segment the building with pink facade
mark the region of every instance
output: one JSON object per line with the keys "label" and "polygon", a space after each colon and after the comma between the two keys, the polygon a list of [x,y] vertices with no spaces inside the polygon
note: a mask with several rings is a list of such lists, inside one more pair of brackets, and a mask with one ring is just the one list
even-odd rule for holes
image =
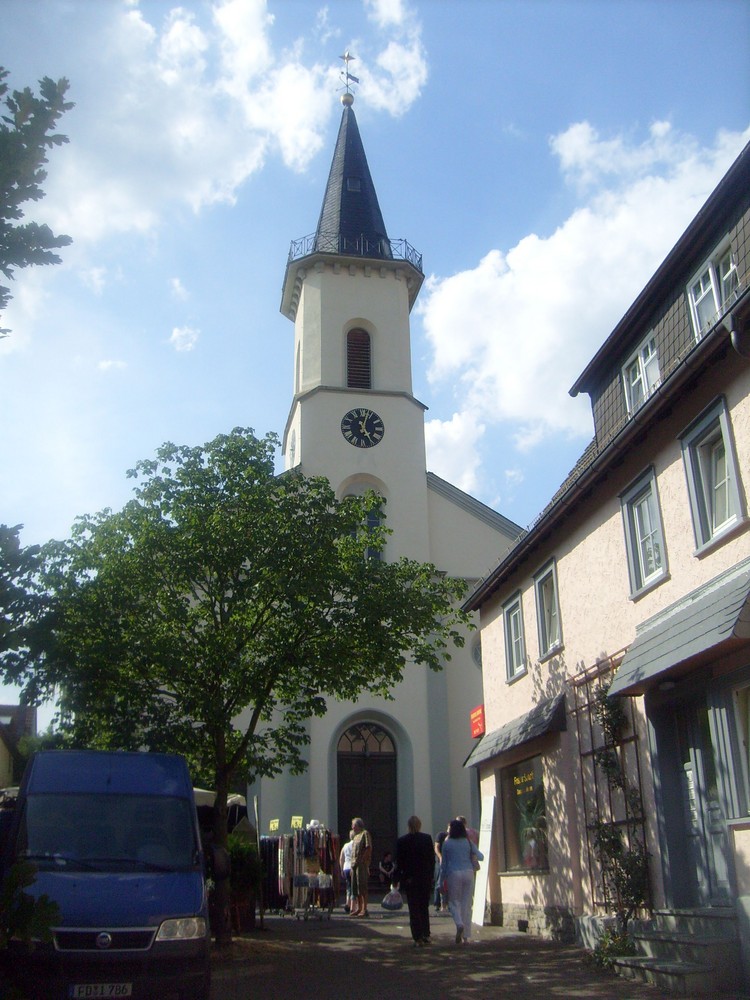
{"label": "building with pink facade", "polygon": [[[662,983],[692,990],[735,986],[742,969],[750,982],[750,471],[750,151],[748,145],[570,390],[590,395],[595,432],[574,470],[529,531],[475,589],[464,606],[480,613],[486,729],[465,764],[478,772],[483,803],[493,803],[487,904],[491,919],[548,935],[585,939],[593,922],[618,910],[617,892],[597,849],[597,832],[615,830],[630,861],[642,855],[648,869],[642,904],[635,912],[642,966]],[[664,968],[680,964],[671,981]]]}

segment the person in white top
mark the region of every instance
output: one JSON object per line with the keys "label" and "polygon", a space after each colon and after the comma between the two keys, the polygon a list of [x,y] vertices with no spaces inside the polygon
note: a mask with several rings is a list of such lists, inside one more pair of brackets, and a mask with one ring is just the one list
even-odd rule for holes
{"label": "person in white top", "polygon": [[441,880],[447,881],[449,909],[456,925],[456,944],[471,941],[471,912],[475,878],[474,859],[481,862],[484,858],[481,851],[468,839],[465,826],[460,820],[452,820],[449,826],[449,835],[442,844]]}
{"label": "person in white top", "polygon": [[344,909],[346,913],[350,913],[352,901],[352,879],[351,875],[352,863],[351,855],[352,853],[352,842],[356,832],[352,829],[349,834],[349,841],[343,845],[340,854],[339,862],[345,886],[346,898]]}

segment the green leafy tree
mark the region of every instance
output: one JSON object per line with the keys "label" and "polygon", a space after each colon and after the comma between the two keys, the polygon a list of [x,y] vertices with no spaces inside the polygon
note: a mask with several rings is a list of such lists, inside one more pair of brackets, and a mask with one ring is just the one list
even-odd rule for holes
{"label": "green leafy tree", "polygon": [[0,523],[0,655],[17,646],[19,635],[39,607],[39,598],[34,592],[34,579],[40,567],[40,546],[23,547],[19,538],[22,525],[8,526]]}
{"label": "green leafy tree", "polygon": [[[47,604],[45,596],[39,592],[36,583],[42,565],[40,545],[23,546],[19,537],[23,525],[8,526],[0,523],[0,663],[7,677],[15,677],[27,657],[26,643],[32,640],[38,623],[43,619]],[[17,746],[9,747],[13,760],[14,779],[19,780],[34,743],[50,745],[62,738],[47,732],[41,737],[22,737]],[[35,679],[30,677],[23,699],[30,704],[38,702]],[[47,635],[47,627],[44,623],[43,630]]]}
{"label": "green leafy tree", "polygon": [[[40,96],[35,96],[29,87],[10,93],[6,81],[9,72],[0,66],[0,99],[7,112],[0,117],[0,270],[6,279],[12,280],[15,269],[32,265],[60,263],[60,257],[52,251],[70,244],[70,236],[55,236],[47,225],[34,222],[17,223],[25,215],[21,206],[30,201],[38,201],[45,196],[41,186],[46,178],[47,151],[68,141],[66,136],[54,132],[58,119],[74,105],[64,99],[70,84],[63,78],[56,82],[45,76],[39,83]],[[6,308],[11,296],[9,287],[0,284],[0,313]],[[8,330],[0,328],[0,337],[7,335]]]}
{"label": "green leafy tree", "polygon": [[296,774],[305,769],[306,722],[326,712],[326,698],[354,698],[366,691],[389,698],[409,662],[440,670],[468,620],[457,607],[465,585],[442,575],[430,564],[373,558],[385,545],[382,502],[375,494],[337,499],[327,479],[274,473],[275,435],[260,439],[240,428],[197,448],[164,444],[153,461],[142,461],[128,474],[139,480],[134,497],[120,512],[78,518],[69,541],[48,543],[41,583],[49,605],[14,662],[14,681],[34,685],[35,698],[58,689],[63,722],[79,741],[92,746],[179,751],[191,761],[194,777],[210,781],[217,794],[215,844],[227,845],[226,800],[234,776],[273,776],[286,767]]}

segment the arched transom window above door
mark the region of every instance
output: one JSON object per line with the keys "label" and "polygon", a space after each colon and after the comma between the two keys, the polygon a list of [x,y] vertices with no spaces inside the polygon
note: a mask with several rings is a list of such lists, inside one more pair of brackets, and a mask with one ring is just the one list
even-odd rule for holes
{"label": "arched transom window above door", "polygon": [[362,754],[366,755],[377,754],[395,754],[395,748],[391,736],[381,727],[373,723],[357,723],[346,730],[339,739],[337,751],[341,753]]}
{"label": "arched transom window above door", "polygon": [[354,388],[371,388],[371,340],[368,332],[360,328],[355,328],[348,331],[346,339],[347,351],[347,387]]}

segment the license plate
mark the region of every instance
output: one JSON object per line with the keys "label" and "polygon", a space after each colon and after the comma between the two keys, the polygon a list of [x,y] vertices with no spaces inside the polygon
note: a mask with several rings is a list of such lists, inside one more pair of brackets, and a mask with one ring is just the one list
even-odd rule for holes
{"label": "license plate", "polygon": [[127,997],[132,996],[132,983],[94,983],[92,984],[77,984],[70,986],[68,994],[70,998],[104,998]]}

